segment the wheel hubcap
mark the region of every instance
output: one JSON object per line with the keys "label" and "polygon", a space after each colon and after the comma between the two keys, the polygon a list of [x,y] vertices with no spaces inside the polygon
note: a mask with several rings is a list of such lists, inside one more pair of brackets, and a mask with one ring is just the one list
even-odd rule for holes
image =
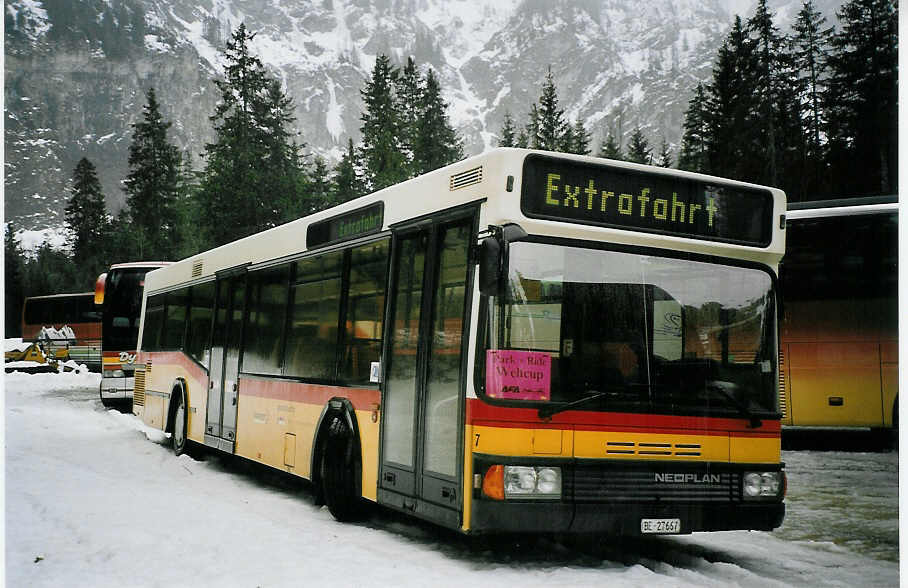
{"label": "wheel hubcap", "polygon": [[178,407],[175,415],[176,421],[174,425],[174,435],[176,443],[179,447],[183,444],[184,436],[184,417],[185,411],[182,402]]}

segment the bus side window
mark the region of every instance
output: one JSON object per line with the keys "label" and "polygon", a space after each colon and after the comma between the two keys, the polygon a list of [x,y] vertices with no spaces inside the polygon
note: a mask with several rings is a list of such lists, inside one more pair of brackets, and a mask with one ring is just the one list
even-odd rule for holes
{"label": "bus side window", "polygon": [[212,281],[203,284],[192,286],[191,293],[190,311],[186,347],[187,353],[207,368],[209,363],[209,340],[213,310],[214,292],[216,282]]}
{"label": "bus side window", "polygon": [[164,331],[162,336],[161,345],[162,349],[175,350],[180,350],[183,346],[183,339],[185,328],[187,305],[189,297],[188,287],[167,293],[167,304],[165,314],[166,317]]}
{"label": "bus side window", "polygon": [[290,325],[284,359],[284,375],[331,381],[335,378],[335,369],[343,260],[343,252],[334,252],[298,261],[296,267],[295,282],[291,289]]}
{"label": "bus side window", "polygon": [[344,342],[342,351],[341,380],[350,384],[365,384],[370,382],[370,373],[371,363],[380,361],[386,279],[390,243],[386,240],[356,248],[351,251],[348,298],[345,311]]}
{"label": "bus side window", "polygon": [[287,302],[290,265],[284,265],[279,267],[255,272],[249,274],[250,287],[249,312],[243,356],[243,371],[248,373],[281,374],[281,348]]}
{"label": "bus side window", "polygon": [[159,342],[160,332],[164,322],[164,314],[165,294],[159,294],[148,298],[146,305],[144,328],[141,348],[145,351],[155,351],[160,349]]}

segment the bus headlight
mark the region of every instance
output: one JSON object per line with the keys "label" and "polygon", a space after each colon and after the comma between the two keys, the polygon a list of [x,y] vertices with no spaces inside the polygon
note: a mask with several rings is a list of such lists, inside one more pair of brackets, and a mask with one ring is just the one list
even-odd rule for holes
{"label": "bus headlight", "polygon": [[748,472],[743,475],[743,495],[745,499],[776,498],[783,494],[785,481],[783,472],[779,471],[771,472]]}
{"label": "bus headlight", "polygon": [[504,494],[506,499],[513,498],[527,498],[556,499],[561,497],[561,472],[559,467],[519,466],[504,466]]}
{"label": "bus headlight", "polygon": [[102,376],[104,378],[124,378],[126,373],[121,369],[116,369],[114,370],[104,370]]}

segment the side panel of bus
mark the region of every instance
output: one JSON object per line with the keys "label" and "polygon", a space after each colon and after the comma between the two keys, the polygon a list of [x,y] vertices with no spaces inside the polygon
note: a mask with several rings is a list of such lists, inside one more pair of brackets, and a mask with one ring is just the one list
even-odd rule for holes
{"label": "side panel of bus", "polygon": [[145,306],[141,362],[145,365],[135,409],[147,424],[169,431],[172,407],[171,394],[179,384],[186,393],[188,404],[188,439],[306,478],[313,478],[312,464],[326,408],[332,400],[342,399],[353,411],[361,448],[363,497],[376,501],[378,461],[378,414],[380,402],[376,368],[380,360],[387,270],[390,241],[385,238],[345,249],[319,253],[261,269],[238,268],[221,273],[213,279],[149,296]]}

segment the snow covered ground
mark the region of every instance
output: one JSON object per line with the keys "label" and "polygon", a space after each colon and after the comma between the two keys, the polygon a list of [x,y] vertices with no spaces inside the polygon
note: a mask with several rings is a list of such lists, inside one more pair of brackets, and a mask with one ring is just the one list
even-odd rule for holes
{"label": "snow covered ground", "polygon": [[782,528],[772,533],[732,532],[640,540],[606,539],[597,544],[569,545],[547,539],[469,541],[454,534],[380,510],[363,524],[338,524],[324,507],[315,507],[309,485],[220,456],[174,457],[161,434],[147,429],[131,415],[102,409],[97,396],[99,374],[6,374],[5,378],[5,578],[7,586],[410,586],[776,586],[898,586],[898,453],[784,452],[790,479],[787,518]]}

